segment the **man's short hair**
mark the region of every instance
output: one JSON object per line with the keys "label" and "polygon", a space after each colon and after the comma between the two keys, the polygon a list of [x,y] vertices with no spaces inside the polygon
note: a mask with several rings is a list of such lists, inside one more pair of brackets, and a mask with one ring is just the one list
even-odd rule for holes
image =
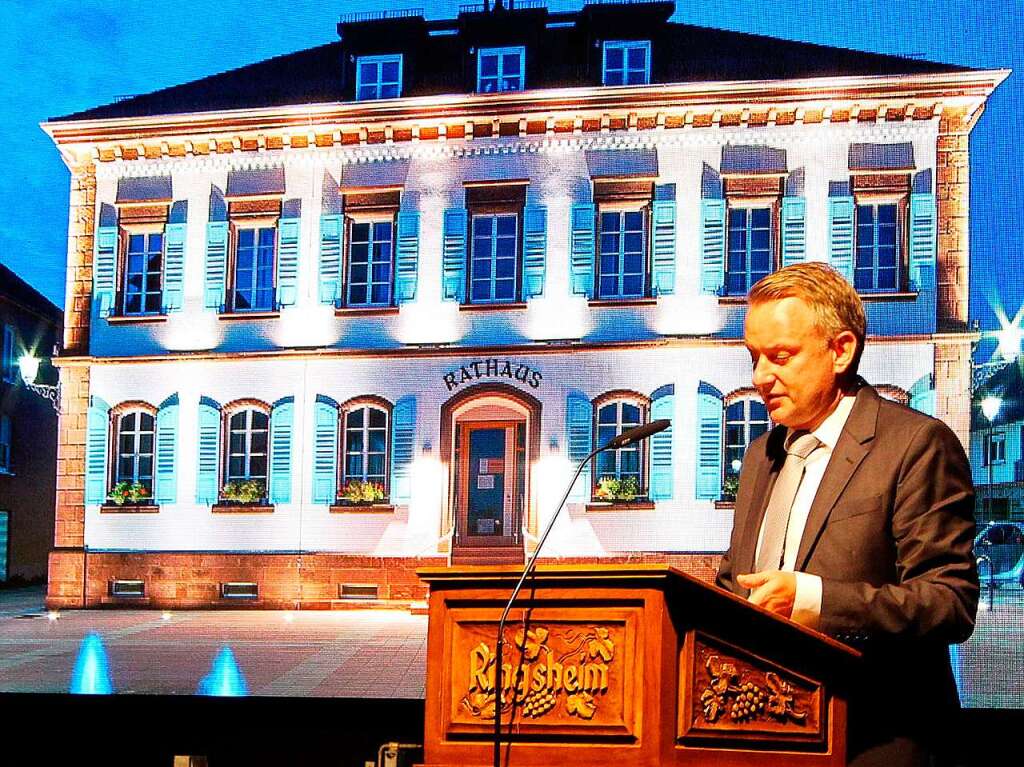
{"label": "man's short hair", "polygon": [[759,280],[749,291],[748,300],[750,305],[797,296],[807,304],[817,318],[817,325],[829,342],[835,339],[841,331],[848,330],[856,336],[857,347],[845,378],[855,377],[864,346],[866,333],[866,319],[862,301],[852,285],[833,267],[821,262],[804,262],[785,267]]}

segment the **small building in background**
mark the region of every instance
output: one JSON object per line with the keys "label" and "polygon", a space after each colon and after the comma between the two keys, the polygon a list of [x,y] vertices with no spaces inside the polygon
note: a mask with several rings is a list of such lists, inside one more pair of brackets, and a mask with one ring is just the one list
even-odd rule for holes
{"label": "small building in background", "polygon": [[[52,401],[25,387],[19,367],[20,358],[27,354],[40,358],[50,358],[62,327],[63,312],[5,266],[0,265],[0,332],[2,336],[2,355],[0,359],[0,583],[40,580],[46,577],[48,556],[54,542],[54,514],[57,479],[56,465],[57,413]],[[56,384],[56,371],[45,367],[40,373],[40,380]]]}
{"label": "small building in background", "polygon": [[[1024,522],[1024,443],[1024,360],[1020,358],[999,367],[975,389],[972,405],[970,452],[973,479],[976,489],[976,516],[979,523],[1012,521]],[[984,411],[984,400],[995,400],[998,404],[991,421]]]}

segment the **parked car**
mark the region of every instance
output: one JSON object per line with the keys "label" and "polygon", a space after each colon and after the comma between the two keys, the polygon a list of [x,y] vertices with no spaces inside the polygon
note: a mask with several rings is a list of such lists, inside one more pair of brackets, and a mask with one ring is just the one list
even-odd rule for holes
{"label": "parked car", "polygon": [[988,585],[990,577],[995,586],[1018,584],[1024,587],[1024,522],[990,522],[979,531],[974,542],[974,553],[979,559],[979,573],[983,585]]}

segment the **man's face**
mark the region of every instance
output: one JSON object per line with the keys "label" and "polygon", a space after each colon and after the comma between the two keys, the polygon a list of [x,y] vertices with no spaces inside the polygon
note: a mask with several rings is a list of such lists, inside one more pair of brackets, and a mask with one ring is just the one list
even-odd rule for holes
{"label": "man's face", "polygon": [[814,430],[831,411],[842,395],[837,377],[850,364],[839,344],[831,344],[816,324],[816,318],[811,308],[797,296],[750,305],[745,321],[745,343],[751,355],[753,367],[753,384],[760,394],[773,421],[795,430]]}

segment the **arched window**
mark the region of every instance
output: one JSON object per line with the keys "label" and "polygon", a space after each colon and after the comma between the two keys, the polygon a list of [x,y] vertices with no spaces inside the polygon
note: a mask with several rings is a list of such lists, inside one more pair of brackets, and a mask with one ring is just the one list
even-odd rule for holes
{"label": "arched window", "polygon": [[370,482],[381,485],[387,492],[390,409],[384,402],[356,400],[343,407],[343,443],[342,480],[343,484],[355,481]]}
{"label": "arched window", "polygon": [[725,409],[724,471],[725,478],[738,476],[740,466],[747,448],[753,440],[767,432],[771,425],[765,405],[755,394],[741,394],[737,397],[726,402]]}
{"label": "arched window", "polygon": [[[649,405],[647,399],[639,395],[618,392],[605,395],[595,400],[595,446],[602,446],[625,431],[643,424],[648,421]],[[631,479],[635,481],[638,494],[642,495],[646,493],[645,441],[618,449],[602,452],[596,458],[596,470],[594,474],[595,488],[603,478],[612,478],[621,482]]]}
{"label": "arched window", "polygon": [[269,409],[264,406],[242,405],[231,409],[226,408],[226,429],[227,433],[224,484],[237,483],[252,480],[260,481],[266,486],[268,475],[269,429]]}
{"label": "arched window", "polygon": [[153,490],[155,427],[155,412],[133,408],[120,410],[114,413],[115,435],[115,455],[113,484],[124,482],[142,485],[151,497]]}

